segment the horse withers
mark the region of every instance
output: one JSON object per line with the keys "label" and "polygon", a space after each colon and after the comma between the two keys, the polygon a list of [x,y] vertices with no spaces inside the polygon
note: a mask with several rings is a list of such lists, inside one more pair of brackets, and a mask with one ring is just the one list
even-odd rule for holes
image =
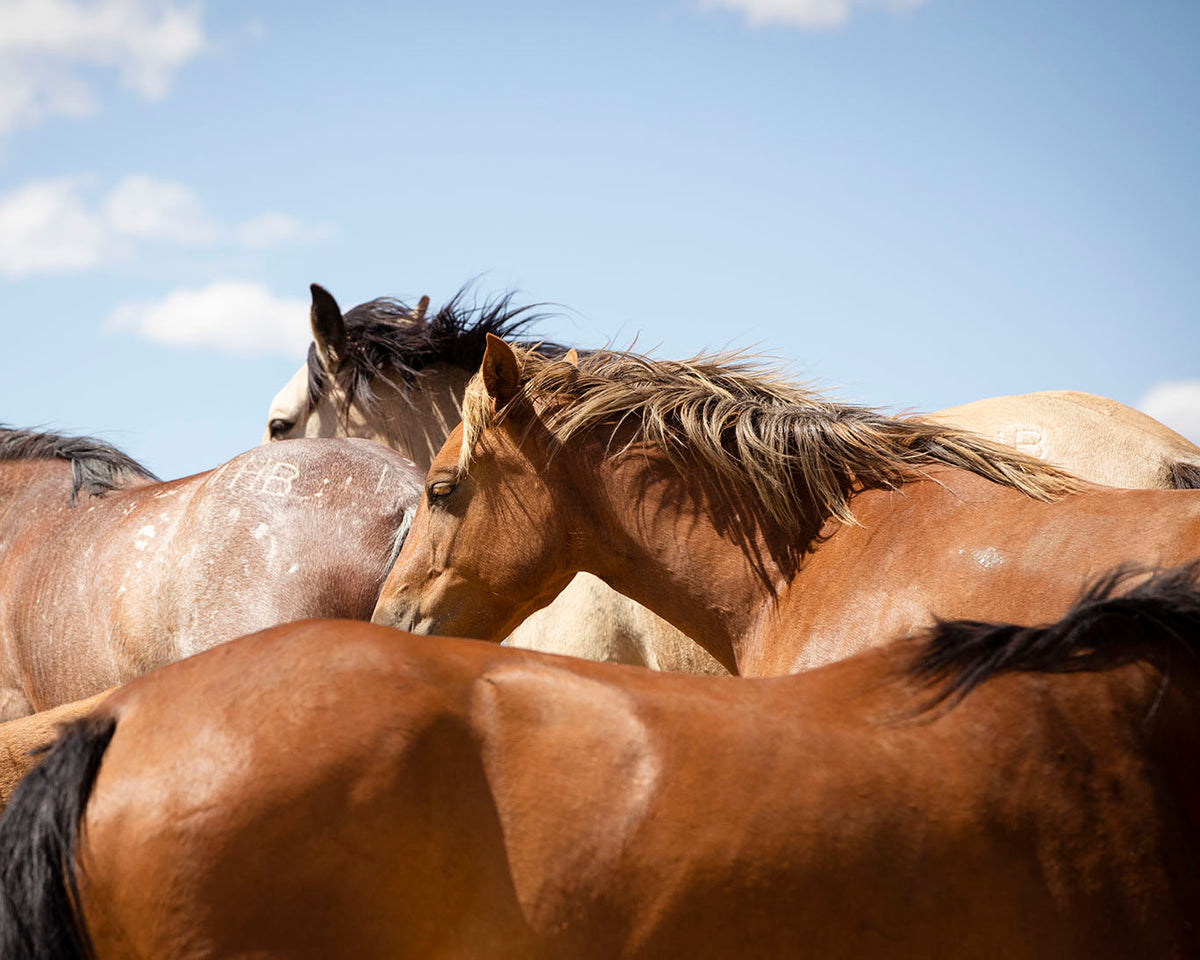
{"label": "horse withers", "polygon": [[525,958],[692,957],[1094,958],[1191,957],[1200,952],[1200,786],[1193,757],[1200,730],[1200,598],[1195,568],[1162,576],[1123,595],[1094,592],[1060,622],[1042,629],[955,622],[818,670],[773,680],[686,677],[328,620],[291,624],[226,644],[130,683],[64,732],[41,766],[22,783],[0,822],[0,960],[81,957],[378,958],[472,956]]}
{"label": "horse withers", "polygon": [[207,473],[163,483],[129,458],[102,441],[0,428],[0,720],[76,701],[252,629],[316,615],[368,619],[397,547],[398,536],[420,492],[421,475],[405,458],[377,444],[356,440],[308,440],[252,450]]}

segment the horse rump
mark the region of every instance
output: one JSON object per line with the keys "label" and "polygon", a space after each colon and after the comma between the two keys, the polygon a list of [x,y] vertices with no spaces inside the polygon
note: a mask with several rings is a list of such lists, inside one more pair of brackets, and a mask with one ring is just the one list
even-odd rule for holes
{"label": "horse rump", "polygon": [[93,955],[91,943],[78,912],[78,890],[75,878],[76,855],[80,823],[104,754],[116,728],[115,716],[94,714],[64,726],[40,764],[21,780],[0,820],[0,960],[86,960]]}

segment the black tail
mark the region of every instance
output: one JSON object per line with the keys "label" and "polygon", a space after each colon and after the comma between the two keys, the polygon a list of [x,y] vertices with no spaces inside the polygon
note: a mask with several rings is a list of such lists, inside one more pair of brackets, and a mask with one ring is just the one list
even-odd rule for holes
{"label": "black tail", "polygon": [[913,675],[928,683],[943,681],[927,707],[952,699],[956,702],[992,676],[1013,671],[1061,672],[1099,670],[1143,659],[1165,669],[1176,653],[1200,664],[1200,561],[1162,572],[1120,595],[1115,595],[1125,582],[1146,572],[1124,567],[1112,572],[1090,586],[1069,613],[1055,624],[1039,627],[961,621],[939,622],[910,668]]}
{"label": "black tail", "polygon": [[1183,461],[1179,461],[1171,463],[1171,473],[1173,485],[1176,489],[1200,489],[1200,463],[1195,463]]}
{"label": "black tail", "polygon": [[81,819],[107,747],[115,731],[116,719],[110,716],[90,716],[65,726],[42,760],[18,785],[0,821],[0,960],[88,960],[93,954],[90,938],[77,917],[78,890],[75,878],[77,846]]}

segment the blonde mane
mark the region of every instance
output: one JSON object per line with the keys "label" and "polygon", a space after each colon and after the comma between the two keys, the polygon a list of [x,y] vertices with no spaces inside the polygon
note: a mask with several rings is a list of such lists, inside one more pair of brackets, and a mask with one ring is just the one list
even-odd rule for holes
{"label": "blonde mane", "polygon": [[623,424],[631,424],[635,432],[630,443],[651,443],[679,467],[698,460],[748,496],[756,498],[776,521],[792,529],[831,518],[854,524],[849,502],[857,490],[895,487],[927,476],[925,468],[940,465],[966,470],[1040,500],[1051,501],[1076,490],[1077,480],[1063,471],[970,432],[914,418],[893,418],[870,408],[833,402],[742,354],[705,355],[682,361],[660,360],[625,352],[597,351],[583,356],[577,365],[513,347],[521,367],[518,395],[496,413],[478,373],[467,387],[463,402],[463,443],[458,466],[465,473],[484,429],[523,401],[536,402],[551,435],[562,444],[582,430],[604,426],[614,432]]}

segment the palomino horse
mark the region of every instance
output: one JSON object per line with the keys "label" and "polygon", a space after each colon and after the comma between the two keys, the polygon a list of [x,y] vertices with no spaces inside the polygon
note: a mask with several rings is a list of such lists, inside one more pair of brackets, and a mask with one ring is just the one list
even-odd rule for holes
{"label": "palomino horse", "polygon": [[255,628],[310,616],[339,616],[368,619],[394,553],[405,514],[420,494],[420,473],[399,454],[365,441],[313,440],[252,450],[207,473],[169,482],[155,482],[146,470],[110,446],[94,440],[4,429],[0,435],[0,720],[77,700]]}
{"label": "palomino horse", "polygon": [[41,765],[23,781],[0,822],[0,960],[96,957],[503,958],[721,957],[930,958],[1194,957],[1200,953],[1200,782],[1194,758],[1200,731],[1200,597],[1192,569],[1163,577],[1114,600],[1098,592],[1049,629],[958,623],[798,676],[766,680],[680,676],[447,639],[433,642],[360,623],[321,621],[284,625],[209,651],[130,683],[64,732]]}
{"label": "palomino horse", "polygon": [[1073,475],[1096,483],[1129,488],[1200,488],[1200,447],[1146,414],[1104,397],[1073,391],[1046,391],[1030,394],[990,398],[935,412],[926,418],[946,425],[972,430],[1052,464],[1068,469]]}
{"label": "palomino horse", "polygon": [[463,420],[431,465],[411,534],[387,579],[373,620],[417,632],[498,640],[532,609],[546,602],[579,570],[587,570],[668,620],[735,672],[756,675],[788,673],[847,656],[867,639],[895,636],[927,625],[931,615],[1004,620],[1059,617],[1086,577],[1123,561],[1169,564],[1200,556],[1200,490],[1126,490],[1084,485],[1049,466],[969,433],[914,419],[891,419],[869,409],[836,404],[743,362],[657,361],[630,354],[597,351],[574,364],[522,351],[490,336],[481,372],[466,390]]}
{"label": "palomino horse", "polygon": [[[303,436],[355,436],[381,441],[412,460],[424,471],[459,419],[463,390],[481,362],[488,333],[511,337],[522,333],[539,317],[528,308],[514,307],[509,296],[471,308],[463,291],[427,319],[428,298],[423,298],[414,309],[387,298],[361,304],[343,315],[332,295],[313,284],[311,319],[313,338],[307,361],[272,401],[264,441]],[[582,573],[551,604],[514,628],[507,645],[675,671],[723,674],[727,671],[701,648],[659,618],[590,575]]]}

